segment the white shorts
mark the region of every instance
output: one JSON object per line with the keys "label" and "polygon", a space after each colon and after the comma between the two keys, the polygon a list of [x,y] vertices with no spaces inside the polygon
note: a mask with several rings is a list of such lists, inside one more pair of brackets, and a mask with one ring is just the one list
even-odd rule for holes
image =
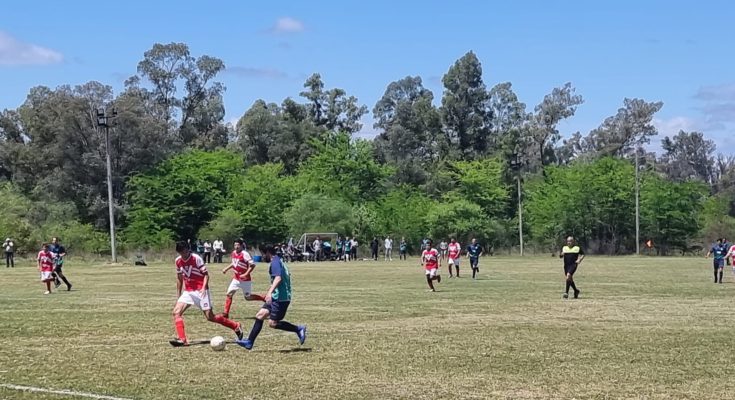
{"label": "white shorts", "polygon": [[53,280],[52,273],[51,271],[43,271],[41,272],[40,273],[40,278],[42,282]]}
{"label": "white shorts", "polygon": [[230,284],[227,290],[227,293],[235,292],[239,289],[242,290],[243,294],[245,297],[249,296],[252,292],[252,281],[240,281],[233,279]]}
{"label": "white shorts", "polygon": [[426,276],[433,277],[437,275],[438,271],[438,269],[437,268],[433,268],[429,270],[425,270]]}
{"label": "white shorts", "polygon": [[212,310],[211,304],[210,295],[208,290],[206,290],[203,295],[204,296],[200,295],[200,291],[183,291],[177,302],[195,306],[203,311]]}
{"label": "white shorts", "polygon": [[460,260],[458,257],[457,259],[449,258],[448,260],[448,264],[450,265],[454,265],[459,266],[460,264]]}

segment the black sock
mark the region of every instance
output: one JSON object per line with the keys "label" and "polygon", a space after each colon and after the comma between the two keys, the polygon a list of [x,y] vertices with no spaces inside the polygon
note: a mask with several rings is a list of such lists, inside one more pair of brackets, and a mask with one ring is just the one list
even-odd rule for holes
{"label": "black sock", "polygon": [[723,270],[720,270],[719,273],[719,282],[722,283],[723,274]]}
{"label": "black sock", "polygon": [[248,339],[250,342],[254,342],[261,330],[263,325],[263,321],[258,319],[257,318],[249,334]]}
{"label": "black sock", "polygon": [[432,279],[431,277],[427,275],[427,282],[431,290],[435,290],[433,284]]}
{"label": "black sock", "polygon": [[472,270],[472,274],[473,280],[476,276],[476,270],[474,267]]}
{"label": "black sock", "polygon": [[279,321],[275,327],[275,329],[283,330],[286,331],[291,332],[295,332],[299,331],[297,326],[285,321]]}
{"label": "black sock", "polygon": [[576,292],[577,290],[576,286],[573,280],[571,280],[570,283],[571,286],[574,291]]}
{"label": "black sock", "polygon": [[569,291],[570,286],[570,282],[568,279],[566,282],[566,286],[565,293],[568,293]]}
{"label": "black sock", "polygon": [[456,272],[456,276],[459,277],[459,266],[455,266]]}
{"label": "black sock", "polygon": [[717,271],[715,268],[714,273],[714,281],[717,282]]}

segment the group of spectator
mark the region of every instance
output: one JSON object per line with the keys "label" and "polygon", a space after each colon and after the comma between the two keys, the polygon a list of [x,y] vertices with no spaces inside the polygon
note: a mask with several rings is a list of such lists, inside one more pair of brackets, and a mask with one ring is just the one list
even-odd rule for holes
{"label": "group of spectator", "polygon": [[215,263],[223,263],[223,257],[226,251],[223,241],[219,239],[212,241],[199,239],[197,240],[188,239],[187,242],[191,252],[201,255],[205,263],[210,263],[213,257]]}

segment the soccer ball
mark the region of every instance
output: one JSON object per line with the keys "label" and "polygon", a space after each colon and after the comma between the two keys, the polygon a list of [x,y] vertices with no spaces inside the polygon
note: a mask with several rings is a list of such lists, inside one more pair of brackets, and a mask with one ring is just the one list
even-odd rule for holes
{"label": "soccer ball", "polygon": [[226,343],[225,339],[221,336],[215,336],[210,340],[210,344],[211,348],[215,351],[221,351],[225,349]]}

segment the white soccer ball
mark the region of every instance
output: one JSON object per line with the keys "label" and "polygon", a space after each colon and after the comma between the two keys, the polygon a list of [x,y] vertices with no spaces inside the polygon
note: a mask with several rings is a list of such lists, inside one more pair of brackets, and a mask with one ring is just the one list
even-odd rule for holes
{"label": "white soccer ball", "polygon": [[211,348],[215,351],[221,351],[225,349],[226,343],[226,339],[221,336],[215,336],[210,340],[210,344]]}

